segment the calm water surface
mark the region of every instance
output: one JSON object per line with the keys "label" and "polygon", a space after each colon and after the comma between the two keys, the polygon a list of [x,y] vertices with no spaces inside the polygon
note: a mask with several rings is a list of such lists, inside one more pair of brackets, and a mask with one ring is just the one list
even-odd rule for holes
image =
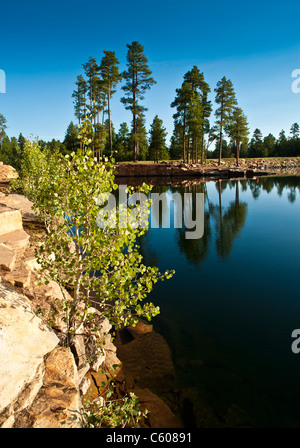
{"label": "calm water surface", "polygon": [[161,308],[161,314],[153,321],[155,329],[163,335],[171,348],[179,387],[193,412],[193,418],[187,418],[186,425],[199,427],[238,426],[266,427],[295,426],[300,427],[300,354],[294,354],[291,349],[292,340],[291,333],[300,326],[300,178],[295,176],[232,181],[216,181],[185,188],[156,187],[153,191],[180,192],[205,192],[205,221],[203,238],[196,240],[185,240],[185,229],[150,229],[141,242],[142,251],[148,264],[157,265],[161,271],[174,268],[176,273],[172,279],[156,285],[150,299]]}

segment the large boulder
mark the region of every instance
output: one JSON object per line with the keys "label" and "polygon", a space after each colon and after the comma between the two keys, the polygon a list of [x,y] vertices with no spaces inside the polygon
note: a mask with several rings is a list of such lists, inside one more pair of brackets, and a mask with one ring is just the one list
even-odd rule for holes
{"label": "large boulder", "polygon": [[37,215],[33,208],[33,204],[26,196],[19,194],[7,194],[0,197],[0,203],[13,208],[20,210],[20,211],[24,220],[36,220],[38,216]]}
{"label": "large boulder", "polygon": [[79,390],[79,382],[77,368],[72,354],[69,348],[63,347],[56,347],[47,357],[45,361],[45,374],[43,380],[43,384],[36,398],[31,405],[19,415],[15,422],[14,427],[25,428],[82,428],[81,406],[82,407]]}
{"label": "large boulder", "polygon": [[154,394],[148,389],[142,389],[137,387],[133,389],[133,391],[137,397],[140,404],[140,408],[143,413],[146,409],[148,412],[148,423],[151,428],[182,428],[183,426],[180,418],[174,414],[164,401]]}
{"label": "large boulder", "polygon": [[16,179],[18,176],[17,171],[12,167],[8,165],[4,165],[3,162],[0,162],[0,183],[7,183],[11,180]]}
{"label": "large boulder", "polygon": [[0,203],[0,235],[2,235],[18,230],[23,230],[22,216],[20,211],[19,210],[8,207],[7,206]]}
{"label": "large boulder", "polygon": [[27,248],[29,244],[30,236],[22,229],[18,229],[13,231],[0,235],[0,244],[4,244],[14,250],[19,251],[23,251]]}
{"label": "large boulder", "polygon": [[137,323],[134,325],[130,325],[126,327],[127,330],[133,337],[134,338],[142,334],[144,334],[149,333],[153,331],[153,325],[149,324],[141,319],[139,319]]}
{"label": "large boulder", "polygon": [[16,255],[15,251],[5,245],[0,243],[0,268],[5,270],[6,271],[12,271],[15,266],[16,259]]}
{"label": "large boulder", "polygon": [[31,404],[42,385],[44,370],[44,357],[56,347],[59,341],[54,333],[33,311],[27,298],[6,286],[0,283],[0,357],[1,361],[0,366],[0,426],[13,426],[15,415]]}
{"label": "large boulder", "polygon": [[164,338],[158,333],[154,331],[138,335],[133,339],[127,336],[128,330],[124,329],[119,332],[115,342],[117,349],[117,356],[125,366],[127,371],[131,374],[137,387],[150,389],[152,392],[161,396],[167,395],[174,390],[176,381],[174,368],[170,349]]}

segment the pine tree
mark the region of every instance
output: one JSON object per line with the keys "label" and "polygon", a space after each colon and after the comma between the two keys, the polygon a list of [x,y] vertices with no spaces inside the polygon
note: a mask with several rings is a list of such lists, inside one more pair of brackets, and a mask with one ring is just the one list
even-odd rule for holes
{"label": "pine tree", "polygon": [[300,131],[300,127],[298,123],[295,123],[291,126],[290,131],[291,135],[292,133],[292,138],[294,139],[298,139],[299,137]]}
{"label": "pine tree", "polygon": [[21,156],[20,149],[18,143],[18,141],[16,137],[12,137],[10,140],[11,152],[11,159],[10,164],[19,171],[21,167]]}
{"label": "pine tree", "polygon": [[229,123],[230,119],[230,115],[233,109],[237,104],[233,87],[232,81],[223,77],[217,84],[215,89],[216,95],[215,102],[220,105],[218,109],[214,112],[217,118],[216,124],[218,128],[219,134],[219,165],[221,164],[222,152],[223,130],[225,126]]}
{"label": "pine tree", "polygon": [[22,134],[23,133],[20,133],[18,139],[18,144],[21,152],[22,154],[25,148],[26,139],[25,138]]}
{"label": "pine tree", "polygon": [[288,156],[288,141],[284,130],[281,130],[277,141],[277,148],[278,154],[280,157],[284,157]]}
{"label": "pine tree", "polygon": [[94,130],[94,152],[95,156],[99,162],[103,157],[103,154],[105,147],[107,137],[108,133],[106,126],[100,123],[96,123]]}
{"label": "pine tree", "polygon": [[210,127],[209,120],[212,110],[211,101],[208,100],[208,94],[211,90],[208,84],[204,78],[204,74],[200,72],[197,66],[193,66],[192,70],[188,72],[184,75],[184,81],[191,84],[193,90],[195,90],[199,95],[202,107],[201,120],[201,163],[202,165],[204,162],[205,134],[209,132]]}
{"label": "pine tree", "polygon": [[209,132],[210,127],[208,118],[209,119],[212,109],[211,103],[208,99],[208,94],[210,91],[209,85],[205,82],[203,73],[200,72],[197,66],[193,66],[192,70],[188,71],[184,76],[184,80],[180,89],[176,89],[176,95],[175,100],[171,103],[171,107],[176,107],[177,111],[173,116],[175,122],[175,126],[181,124],[183,135],[183,160],[189,162],[191,158],[193,162],[198,162],[198,145],[201,140],[201,162],[204,163],[205,134]]}
{"label": "pine tree", "polygon": [[112,154],[113,148],[112,128],[111,123],[111,99],[112,95],[116,92],[116,87],[118,83],[122,80],[122,76],[119,73],[119,62],[116,57],[115,52],[111,51],[104,51],[105,56],[102,58],[101,63],[99,68],[102,79],[102,86],[107,99],[108,111],[109,131],[110,150]]}
{"label": "pine tree", "polygon": [[250,142],[250,157],[261,157],[263,153],[263,137],[262,133],[260,129],[256,128],[253,133],[253,135]]}
{"label": "pine tree", "polygon": [[3,147],[3,141],[6,134],[5,131],[6,127],[7,129],[6,123],[7,123],[6,119],[3,114],[0,114],[0,144],[1,152]]}
{"label": "pine tree", "polygon": [[92,57],[90,57],[87,63],[83,64],[82,63],[87,79],[86,83],[87,87],[87,92],[89,100],[88,106],[89,112],[90,117],[93,118],[95,125],[95,118],[98,112],[98,107],[96,101],[98,98],[98,93],[100,80],[99,75],[99,68],[96,59]]}
{"label": "pine tree", "polygon": [[175,123],[173,133],[170,140],[170,158],[173,160],[177,160],[182,159],[183,155],[182,151],[183,147],[183,127],[181,123]]}
{"label": "pine tree", "polygon": [[76,152],[80,147],[80,141],[78,135],[78,128],[74,125],[73,121],[71,121],[67,129],[63,143],[64,147],[63,148],[63,154],[67,153]]}
{"label": "pine tree", "polygon": [[122,122],[120,126],[119,130],[116,136],[115,147],[116,154],[115,159],[118,161],[127,161],[132,160],[132,151],[130,151],[130,134],[128,126],[126,122]]}
{"label": "pine tree", "polygon": [[46,152],[47,150],[52,154],[61,152],[62,144],[60,141],[61,140],[52,139],[52,140],[47,142],[46,145]]}
{"label": "pine tree", "polygon": [[[115,129],[113,123],[108,120],[110,119],[106,119],[104,123],[104,128],[105,126],[107,136],[109,137],[106,142],[105,144],[104,155],[110,157],[113,153],[116,140],[116,134]],[[111,134],[111,139],[110,137]]]}
{"label": "pine tree", "polygon": [[181,88],[176,89],[176,96],[174,100],[171,104],[172,109],[174,107],[178,110],[173,116],[174,122],[175,127],[180,125],[182,132],[183,154],[183,161],[188,160],[186,148],[187,119],[188,115],[189,105],[193,89],[191,83],[187,82],[183,82]]}
{"label": "pine tree", "polygon": [[100,114],[102,111],[102,124],[104,124],[104,116],[106,104],[106,96],[104,90],[103,82],[100,78],[100,69],[95,58],[90,57],[87,63],[82,64],[84,69],[87,80],[86,79],[87,95],[88,99],[87,104],[87,114],[92,124],[95,129],[96,124],[100,122]]}
{"label": "pine tree", "polygon": [[163,126],[163,122],[156,114],[150,127],[150,129],[149,156],[153,161],[158,163],[159,160],[168,158],[168,152],[166,146],[166,138],[167,134],[166,130]]}
{"label": "pine tree", "polygon": [[[198,150],[197,143],[202,136],[203,114],[203,107],[199,95],[193,89],[189,102],[188,106],[187,118],[186,122],[188,127],[189,143],[191,140],[192,148],[192,152],[191,157],[192,163],[198,163]],[[190,151],[188,151],[188,162],[190,161],[189,156],[190,158]]]}
{"label": "pine tree", "polygon": [[[84,71],[87,78],[87,86],[88,106],[87,108],[88,112],[87,116],[92,125],[92,134],[91,132],[92,143],[91,147],[96,157],[100,157],[103,153],[103,149],[105,145],[105,141],[103,144],[103,137],[105,133],[103,131],[104,121],[104,117],[106,109],[106,95],[104,87],[104,82],[100,78],[100,69],[95,58],[90,57],[87,63],[83,64]],[[102,121],[100,124],[100,115],[102,111]]]}
{"label": "pine tree", "polygon": [[239,166],[239,162],[240,148],[241,143],[247,141],[249,131],[247,119],[241,108],[235,107],[231,115],[229,124],[225,128],[228,135],[235,144],[236,146],[236,165]]}
{"label": "pine tree", "polygon": [[268,156],[273,156],[275,152],[276,139],[274,135],[270,133],[263,139],[263,145]]}
{"label": "pine tree", "polygon": [[[145,119],[143,115],[140,116],[136,117],[136,134],[134,131],[134,124],[132,121],[132,128],[130,138],[130,144],[133,150],[136,146],[136,155],[139,160],[147,160],[148,156],[149,143],[148,142],[147,131],[145,125]],[[133,158],[134,162],[134,153],[132,150]]]}
{"label": "pine tree", "polygon": [[134,162],[137,162],[138,152],[138,132],[137,119],[143,119],[143,112],[147,110],[146,108],[140,105],[138,101],[144,100],[144,94],[156,81],[151,77],[152,73],[148,66],[148,61],[144,53],[144,47],[139,42],[135,41],[131,44],[127,44],[128,51],[127,54],[127,71],[122,72],[122,77],[125,79],[126,83],[122,88],[126,94],[121,100],[127,110],[131,111],[133,118],[133,154]]}
{"label": "pine tree", "polygon": [[74,99],[74,103],[75,115],[77,118],[80,125],[82,123],[81,122],[84,118],[87,112],[86,107],[87,109],[87,101],[86,97],[87,89],[87,83],[84,79],[82,75],[81,75],[77,77],[76,83],[77,89],[73,92],[72,96]]}

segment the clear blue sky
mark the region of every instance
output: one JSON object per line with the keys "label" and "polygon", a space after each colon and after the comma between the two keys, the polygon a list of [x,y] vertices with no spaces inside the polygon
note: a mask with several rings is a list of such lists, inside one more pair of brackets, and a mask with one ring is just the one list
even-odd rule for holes
{"label": "clear blue sky", "polygon": [[[173,110],[169,107],[175,96],[175,89],[180,87],[184,74],[196,64],[203,73],[212,90],[210,100],[214,100],[216,83],[224,76],[232,80],[239,104],[247,115],[251,132],[257,127],[266,135],[271,132],[277,137],[282,128],[288,135],[291,124],[300,121],[300,95],[292,92],[292,71],[300,68],[300,40],[299,31],[300,1],[262,0],[249,2],[216,0],[212,2],[197,0],[154,0],[150,2],[117,0],[113,2],[92,0],[85,2],[76,0],[3,2],[0,8],[0,68],[6,72],[6,94],[0,94],[0,112],[7,118],[8,136],[18,136],[21,131],[25,137],[32,135],[48,141],[54,138],[63,140],[67,127],[71,120],[76,121],[73,110],[72,95],[77,75],[83,73],[82,66],[92,55],[100,62],[104,50],[115,51],[120,63],[120,70],[126,69],[126,44],[136,40],[144,46],[146,56],[157,83],[146,95],[144,105],[149,109],[147,113],[147,129],[156,114],[162,119],[170,137],[173,129]],[[120,88],[112,103],[112,118],[117,131],[121,121],[131,122],[131,117],[119,100],[123,93]]]}

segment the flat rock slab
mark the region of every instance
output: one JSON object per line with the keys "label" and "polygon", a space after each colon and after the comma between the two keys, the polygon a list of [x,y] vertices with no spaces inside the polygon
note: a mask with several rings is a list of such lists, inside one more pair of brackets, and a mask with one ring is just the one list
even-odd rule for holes
{"label": "flat rock slab", "polygon": [[0,235],[2,235],[13,231],[22,229],[23,227],[22,220],[22,216],[20,210],[15,209],[5,206],[7,205],[0,204]]}
{"label": "flat rock slab", "polygon": [[37,219],[37,215],[33,209],[33,203],[27,198],[23,195],[17,194],[9,194],[1,196],[0,197],[0,203],[12,208],[20,210],[22,215],[24,219],[29,220],[35,220]]}
{"label": "flat rock slab", "polygon": [[0,164],[0,183],[7,183],[11,180],[16,179],[18,176],[17,171],[12,167],[8,165],[6,165]]}
{"label": "flat rock slab", "polygon": [[22,288],[27,288],[30,286],[31,280],[31,271],[30,267],[27,266],[23,267],[23,265],[20,269],[12,270],[14,271],[10,272],[3,277],[5,281],[9,283],[10,285]]}
{"label": "flat rock slab", "polygon": [[7,417],[6,408],[13,407],[13,403],[17,402],[18,396],[34,382],[37,374],[41,369],[44,364],[44,357],[56,347],[59,342],[58,338],[50,328],[33,312],[28,299],[5,285],[0,284],[0,396],[0,427],[3,423],[3,418],[1,422],[1,413]]}
{"label": "flat rock slab", "polygon": [[29,243],[30,237],[23,229],[19,229],[11,232],[10,232],[0,235],[0,244],[4,244],[8,247],[14,250],[18,250],[23,249],[27,247]]}
{"label": "flat rock slab", "polygon": [[5,269],[3,270],[11,271],[14,269],[16,258],[16,252],[3,244],[0,244],[0,268]]}

